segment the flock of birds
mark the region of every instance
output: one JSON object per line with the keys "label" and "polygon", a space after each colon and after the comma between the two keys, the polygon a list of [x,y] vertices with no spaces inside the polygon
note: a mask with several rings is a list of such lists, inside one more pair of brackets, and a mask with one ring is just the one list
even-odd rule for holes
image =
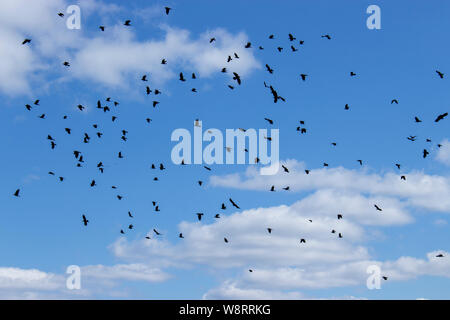
{"label": "flock of birds", "polygon": [[[97,108],[105,113],[110,112],[111,108],[107,104],[112,104],[115,108],[119,106],[119,102],[108,96],[105,100],[106,104],[103,104],[101,100],[97,100]],[[287,101],[273,86],[264,82],[264,87],[270,91],[274,103]],[[233,90],[242,84],[242,79],[238,73],[232,72],[232,79],[235,83],[227,84],[228,88]],[[76,167],[82,167],[85,162],[83,151],[74,150],[73,155],[76,161]],[[145,85],[145,94],[157,96],[162,94],[161,90]],[[290,48],[292,52],[298,51],[296,38],[293,34],[288,34],[288,38],[291,44]],[[306,134],[308,129],[304,126],[306,121],[300,120],[296,130],[302,134]],[[39,106],[40,100],[38,99],[31,104],[25,104],[26,110],[30,111]],[[49,141],[51,150],[57,147],[56,140],[48,133],[47,140]],[[226,58],[224,62],[229,62],[235,59],[239,59],[238,53],[234,52]],[[449,113],[444,113],[436,116],[435,121],[437,123],[445,119]],[[150,169],[157,170],[166,170],[162,163],[158,165],[152,164]],[[98,130],[98,125],[94,123],[93,128],[98,131],[94,134],[100,139],[104,133]],[[84,133],[83,139],[83,143],[89,143],[92,137],[88,133]],[[100,173],[104,173],[104,164],[101,162],[95,164]],[[227,199],[234,208],[239,209],[241,208],[232,198]],[[179,72],[179,81],[186,82],[187,78],[183,72]],[[89,221],[84,213],[82,216],[82,222],[84,226],[88,226]],[[274,70],[269,64],[265,64],[265,68],[269,74],[273,74]],[[135,227],[130,223],[127,227],[120,230],[120,234],[125,234],[124,229],[132,230]],[[144,83],[148,82],[148,74],[140,75],[140,80]],[[122,130],[121,140],[127,141],[127,130]],[[434,71],[440,79],[444,79],[444,73],[438,70]],[[337,234],[337,238],[343,238],[343,234],[333,229],[330,233]],[[154,200],[152,204],[156,212],[160,211],[158,203]],[[243,45],[243,50],[252,48],[252,43],[248,42]],[[308,75],[303,73],[298,76],[303,81],[307,81]],[[422,153],[424,159],[431,153],[425,148]],[[378,204],[374,204],[375,210],[379,212],[384,211]],[[127,20],[122,24],[126,27],[131,27],[131,20]],[[416,141],[417,136],[408,136],[407,139],[412,142]],[[152,107],[156,107],[160,102],[155,98],[152,103]],[[330,35],[326,34],[321,36],[324,39],[329,40],[333,39]],[[65,128],[65,133],[68,135],[72,134],[72,128]],[[20,187],[12,194],[16,197],[20,196]],[[196,213],[198,221],[202,221],[203,213]],[[289,173],[290,171],[286,166],[282,165],[283,173]],[[22,45],[30,44],[32,40],[27,38],[22,43]],[[172,9],[165,6],[164,11],[167,16]],[[269,118],[263,118],[271,125],[275,124],[273,120]],[[277,191],[275,185],[272,185],[269,190],[271,193]],[[96,186],[96,181],[94,178],[90,184],[91,189]],[[116,154],[119,159],[123,159],[124,155],[120,151]],[[219,208],[225,211],[227,207],[224,201]],[[165,65],[169,63],[165,58],[161,58],[161,64]],[[86,107],[80,104],[76,107],[82,112]],[[152,229],[155,235],[160,237],[161,233],[156,229]],[[228,73],[228,67],[223,67],[219,72]],[[64,67],[70,67],[70,61],[63,61]],[[350,77],[357,77],[356,73],[352,71],[348,73]],[[197,75],[193,72],[190,77],[192,80],[197,79]],[[307,239],[301,237],[300,244],[306,244]],[[46,114],[44,113],[37,116],[41,119],[46,119]],[[99,26],[100,32],[105,32],[106,26]],[[414,120],[417,124],[423,121],[416,116]],[[208,41],[212,45],[217,39],[213,37]],[[397,99],[392,99],[390,104],[399,104]],[[337,216],[337,220],[343,219],[343,214],[339,213]],[[267,229],[268,234],[272,234],[273,229],[269,226]],[[117,116],[113,115],[111,117],[112,122],[117,121]],[[283,47],[279,46],[275,49],[282,53]],[[291,187],[285,186],[281,188],[287,192]],[[304,41],[299,39],[298,44],[300,46],[304,45]],[[196,94],[199,91],[194,87],[190,90]],[[359,159],[356,161],[363,167],[363,160]],[[123,196],[116,194],[117,200],[122,200]],[[394,163],[399,171],[402,164]],[[346,104],[343,110],[350,110],[350,106]],[[225,236],[223,239],[225,243],[229,243],[229,239]],[[400,179],[406,181],[406,176],[401,174]],[[58,178],[60,182],[64,182],[64,177],[60,176]],[[133,218],[132,212],[128,211],[129,219]],[[149,123],[153,120],[147,117],[145,122]],[[220,213],[213,216],[218,220],[220,217]],[[202,187],[203,181],[197,181],[198,185]],[[211,167],[203,166],[206,170],[211,171]],[[54,171],[48,171],[49,175],[55,175]],[[310,170],[306,169],[304,174],[310,174]],[[178,238],[184,238],[184,234],[180,233]],[[263,46],[258,46],[258,50],[264,50]],[[332,146],[337,146],[337,142],[331,142]],[[58,16],[64,17],[64,13],[58,13]],[[276,37],[272,34],[268,38],[273,39]],[[328,163],[323,163],[323,167],[328,167]],[[255,158],[255,163],[259,163],[259,159]],[[151,239],[150,235],[146,235],[146,239]],[[439,254],[435,257],[443,257],[443,254]],[[231,151],[230,147],[226,147],[227,151]],[[270,141],[271,137],[264,137]],[[180,164],[184,166],[184,159]],[[115,185],[111,189],[118,189]],[[426,140],[431,143],[431,138]],[[241,128],[239,129],[245,132],[245,129]],[[157,176],[153,180],[158,181]],[[307,221],[312,223],[312,219]],[[387,276],[382,278],[387,280]],[[67,119],[66,115],[62,118]],[[248,271],[253,272],[252,268]],[[440,144],[436,145],[440,148]]]}

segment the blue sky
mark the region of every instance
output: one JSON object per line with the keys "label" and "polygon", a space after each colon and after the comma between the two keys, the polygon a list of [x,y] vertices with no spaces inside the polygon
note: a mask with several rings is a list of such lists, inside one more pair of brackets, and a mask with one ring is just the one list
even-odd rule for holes
{"label": "blue sky", "polygon": [[[448,2],[402,1],[254,1],[145,1],[71,2],[52,0],[27,4],[23,1],[6,1],[0,5],[2,48],[0,54],[1,131],[3,154],[1,159],[0,208],[3,218],[0,227],[0,297],[5,298],[135,298],[139,299],[264,298],[290,298],[449,299],[448,214],[450,210],[450,151],[448,118],[435,124],[436,115],[448,112],[448,46],[445,41],[449,22],[445,15],[450,8]],[[254,165],[214,165],[210,173],[199,165],[177,166],[171,162],[171,133],[179,127],[193,131],[194,119],[201,119],[204,127],[222,130],[239,128],[280,129],[280,159],[292,172],[263,177],[256,172]],[[389,278],[378,291],[366,289],[366,265],[377,264]],[[70,264],[82,267],[82,290],[76,292],[65,289],[65,270]],[[68,30],[65,17],[57,17],[72,3],[81,8],[81,30]],[[368,30],[366,8],[373,3],[381,7],[381,30]],[[343,239],[331,239],[328,233],[337,213],[343,213]],[[275,104],[263,81],[273,85],[286,100]],[[81,150],[86,161],[82,168],[77,169],[72,150]],[[162,90],[161,96],[145,95],[145,85]],[[229,76],[234,69],[243,77],[240,87]],[[95,108],[98,99],[112,109],[107,114]],[[306,234],[311,245],[304,250],[297,241]],[[27,112],[24,106],[40,98],[40,105]],[[295,129],[303,119],[308,132],[302,135]],[[163,163],[167,170],[150,170],[151,163]],[[381,217],[372,206],[375,200],[385,209]],[[57,146],[51,151],[47,134],[55,138]],[[227,64],[226,58],[235,52],[241,57]],[[106,171],[101,175],[95,165],[102,160]],[[88,145],[82,142],[84,132],[92,136]],[[177,80],[179,71],[187,77],[185,84]],[[276,71],[269,75],[264,66],[267,62]],[[128,130],[126,142],[120,140],[122,129]],[[230,196],[242,209],[232,210]],[[87,227],[82,225],[82,213],[90,219]],[[313,230],[302,222],[313,218]],[[105,101],[107,97],[120,103],[117,107]],[[161,211],[155,212],[151,201],[157,201]],[[202,222],[197,222],[196,212],[204,212]],[[168,17],[164,13],[164,5],[173,8]],[[422,150],[430,150],[430,157],[422,159]],[[268,224],[274,225],[273,235],[267,235]],[[152,232],[153,227],[164,234],[158,238]],[[20,45],[24,38],[33,39],[29,45]],[[441,80],[434,70],[441,70],[446,76]],[[227,248],[222,239],[227,236],[232,240]],[[414,143],[406,139],[410,134],[418,137]],[[300,73],[308,74],[307,81],[300,81]],[[20,187],[21,198],[11,196]],[[265,122],[265,117],[275,120],[273,126]],[[292,33],[297,39],[291,43],[287,34]],[[71,136],[63,132],[66,127],[73,129]],[[104,134],[100,140],[94,135],[97,130]],[[248,40],[253,44],[251,49],[243,48]],[[228,209],[221,212],[220,203],[226,203]],[[161,102],[155,109],[151,104],[155,99]],[[125,159],[116,158],[119,151],[123,151]],[[166,66],[159,64],[162,58],[169,60]],[[63,67],[62,61],[70,61],[71,67]],[[146,73],[148,84],[139,80]],[[76,105],[88,107],[81,113]],[[278,192],[267,191],[275,184]],[[291,53],[291,44],[300,50]],[[415,115],[424,122],[415,124]],[[130,18],[131,27],[122,26]],[[329,33],[331,41],[320,37]],[[189,79],[193,71],[199,79]],[[280,189],[290,184],[290,192]],[[93,178],[98,186],[89,187]],[[228,74],[219,72],[227,66]],[[307,177],[304,169],[313,170]],[[131,222],[135,230],[126,229]],[[177,238],[182,231],[186,239]],[[356,160],[364,160],[362,168]]]}

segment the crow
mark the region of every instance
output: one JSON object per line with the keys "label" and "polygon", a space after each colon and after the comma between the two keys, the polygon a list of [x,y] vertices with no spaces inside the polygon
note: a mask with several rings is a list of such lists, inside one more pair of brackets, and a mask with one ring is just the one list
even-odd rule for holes
{"label": "crow", "polygon": [[236,208],[239,209],[241,208],[231,199],[233,198],[229,198],[230,203]]}
{"label": "crow", "polygon": [[84,226],[88,226],[87,225],[89,221],[89,219],[88,221],[86,217],[83,213],[82,217]]}
{"label": "crow", "polygon": [[446,113],[438,115],[438,116],[435,120],[436,123],[448,116],[448,115],[447,111]]}

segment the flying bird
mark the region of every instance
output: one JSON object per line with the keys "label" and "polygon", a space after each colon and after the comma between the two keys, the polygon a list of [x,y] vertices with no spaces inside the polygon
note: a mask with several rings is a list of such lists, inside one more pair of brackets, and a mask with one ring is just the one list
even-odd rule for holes
{"label": "flying bird", "polygon": [[240,209],[240,208],[230,197],[229,200],[230,202],[235,208]]}
{"label": "flying bird", "polygon": [[438,116],[435,120],[436,123],[442,120],[449,115],[448,114],[446,111],[446,113],[438,115]]}
{"label": "flying bird", "polygon": [[87,225],[89,221],[89,219],[88,221],[86,217],[83,213],[82,217],[84,226],[88,226]]}

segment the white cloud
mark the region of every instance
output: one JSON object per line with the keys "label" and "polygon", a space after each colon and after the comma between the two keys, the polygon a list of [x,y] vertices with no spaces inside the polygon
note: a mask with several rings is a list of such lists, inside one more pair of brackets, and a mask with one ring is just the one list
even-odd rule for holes
{"label": "white cloud", "polygon": [[127,294],[115,288],[120,288],[120,280],[133,281],[137,281],[150,283],[159,282],[167,280],[170,276],[166,273],[157,268],[151,267],[141,264],[121,264],[112,266],[96,265],[81,267],[81,290],[70,290],[66,288],[66,281],[69,274],[60,274],[50,273],[35,269],[25,269],[10,267],[0,267],[0,299],[66,299],[91,298],[99,295],[102,297],[122,297]]}
{"label": "white cloud", "polygon": [[[325,216],[313,211],[303,211],[294,206],[283,206],[276,207],[252,209],[220,218],[211,224],[206,224],[182,222],[179,227],[185,238],[174,245],[165,240],[148,239],[130,241],[123,237],[117,240],[111,247],[115,255],[123,259],[144,261],[155,260],[161,265],[202,264],[222,268],[253,266],[281,266],[292,265],[297,266],[326,263],[352,261],[368,258],[367,249],[353,244],[364,239],[364,230],[349,219],[337,220],[336,215],[330,216]],[[300,244],[300,238],[306,239],[306,244]],[[338,239],[338,232],[343,234],[344,238]],[[267,230],[268,226],[273,229],[270,235]],[[230,243],[224,242],[225,236]],[[334,228],[337,233],[330,233]]]}
{"label": "white cloud", "polygon": [[[69,2],[61,0],[46,1],[6,0],[0,3],[0,40],[2,44],[0,48],[0,91],[11,95],[30,94],[33,87],[45,87],[45,81],[49,78],[70,80],[74,78],[89,80],[101,85],[128,87],[127,81],[131,79],[136,81],[141,74],[150,73],[150,83],[160,84],[167,80],[178,76],[178,71],[195,72],[200,76],[208,77],[215,73],[220,74],[221,68],[225,66],[240,73],[244,76],[260,65],[253,55],[253,49],[243,49],[248,37],[243,32],[233,35],[223,29],[212,30],[204,33],[194,39],[187,30],[164,27],[165,37],[161,40],[152,39],[142,40],[136,38],[133,27],[126,27],[115,19],[112,25],[107,25],[107,31],[90,34],[84,23],[79,31],[66,28],[66,20],[57,16],[57,12],[65,12]],[[80,3],[83,24],[95,11],[109,15],[122,11],[123,8],[97,1],[84,1]],[[225,58],[237,52],[240,58],[227,63]],[[32,38],[31,44],[24,45],[20,43],[26,38]],[[212,44],[209,43],[209,37],[213,34],[218,40]],[[68,61],[72,64],[68,69],[62,66],[62,61]],[[161,58],[168,59],[168,65],[161,65]]]}
{"label": "white cloud", "polygon": [[0,270],[0,288],[4,289],[6,288],[17,289],[21,289],[25,288],[29,289],[50,290],[60,289],[62,277],[55,274],[43,272],[39,270],[35,269],[24,269],[8,267],[2,267]]}
{"label": "white cloud", "polygon": [[[204,295],[204,299],[307,299],[304,295],[295,290],[317,289],[353,286],[364,286],[369,275],[366,271],[368,266],[375,265],[380,267],[382,276],[387,276],[389,282],[396,281],[404,281],[424,275],[439,276],[449,278],[450,258],[448,252],[438,251],[427,253],[427,260],[408,257],[401,257],[394,261],[383,262],[366,260],[341,264],[332,264],[309,268],[272,268],[254,269],[252,273],[245,271],[239,278],[232,280],[227,280],[220,286],[210,290]],[[435,256],[440,253],[444,253],[443,259]],[[358,299],[354,297],[345,297],[349,299]]]}
{"label": "white cloud", "polygon": [[[290,192],[297,192],[326,189],[341,192],[357,194],[369,194],[375,197],[389,197],[404,201],[406,205],[422,208],[434,211],[450,212],[450,178],[437,175],[429,175],[419,172],[412,172],[399,174],[387,173],[383,175],[371,173],[364,169],[358,170],[351,170],[340,167],[334,168],[324,168],[311,170],[309,175],[305,174],[305,165],[295,160],[289,160],[285,162],[291,173],[280,172],[272,176],[261,176],[255,167],[248,168],[244,174],[234,174],[223,176],[211,176],[210,183],[214,186],[218,186],[248,190],[268,191],[273,184],[279,191],[281,187],[290,186]],[[406,182],[400,179],[401,175],[406,175]]]}
{"label": "white cloud", "polygon": [[220,287],[209,290],[205,295],[204,293],[203,299],[210,300],[254,300],[297,300],[305,298],[301,293],[297,292],[284,292],[271,290],[251,289],[245,289],[237,287],[237,284],[231,281],[227,281],[220,286]]}
{"label": "white cloud", "polygon": [[146,265],[142,264],[119,264],[111,266],[98,265],[86,266],[82,268],[82,273],[83,277],[87,277],[96,279],[115,280],[145,281],[150,282],[161,282],[166,280],[171,277],[166,273],[157,268],[152,268]]}

